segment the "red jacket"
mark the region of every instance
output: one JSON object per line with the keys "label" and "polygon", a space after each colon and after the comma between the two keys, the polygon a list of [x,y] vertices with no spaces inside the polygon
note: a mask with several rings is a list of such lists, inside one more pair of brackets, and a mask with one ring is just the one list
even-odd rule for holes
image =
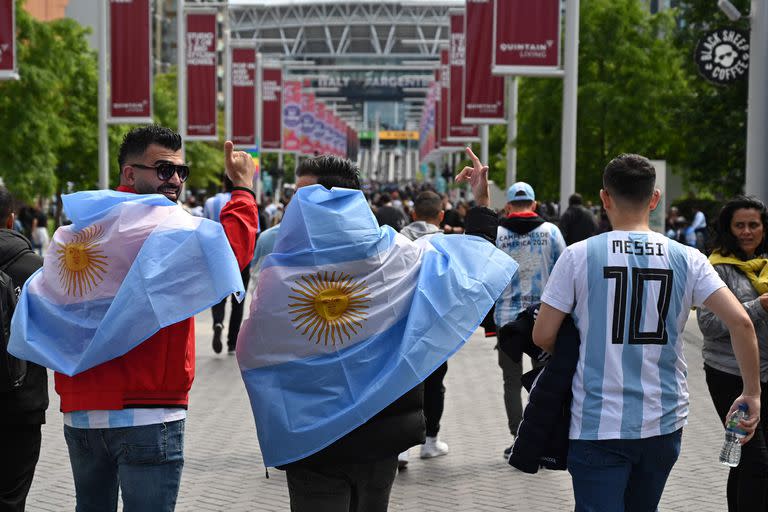
{"label": "red jacket", "polygon": [[[124,355],[71,377],[59,373],[55,374],[56,390],[61,398],[61,409],[64,413],[81,410],[115,410],[138,407],[186,407],[188,403],[188,394],[194,378],[195,358],[195,344],[194,317],[159,330],[160,331]],[[220,220],[241,269],[245,268],[253,257],[258,221],[257,207],[253,196],[248,192],[236,190],[221,212]],[[135,192],[130,188],[120,186],[118,191]]]}

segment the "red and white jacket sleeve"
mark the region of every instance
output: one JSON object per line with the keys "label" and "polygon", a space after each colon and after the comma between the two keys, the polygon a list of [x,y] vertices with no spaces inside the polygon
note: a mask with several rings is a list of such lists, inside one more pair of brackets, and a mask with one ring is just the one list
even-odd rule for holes
{"label": "red and white jacket sleeve", "polygon": [[220,220],[241,270],[249,264],[253,257],[258,226],[258,212],[256,202],[252,194],[243,190],[234,190],[231,195],[231,200],[221,209]]}

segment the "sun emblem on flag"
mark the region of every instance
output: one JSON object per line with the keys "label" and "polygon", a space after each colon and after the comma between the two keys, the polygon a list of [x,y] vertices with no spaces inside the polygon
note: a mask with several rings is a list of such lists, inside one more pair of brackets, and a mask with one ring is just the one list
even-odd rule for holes
{"label": "sun emblem on flag", "polygon": [[68,295],[81,297],[91,291],[102,281],[107,268],[107,258],[101,249],[99,241],[103,238],[103,228],[97,225],[93,225],[78,233],[71,241],[64,244],[57,242],[59,247],[56,251],[59,281]]}
{"label": "sun emblem on flag", "polygon": [[370,300],[365,281],[355,280],[348,274],[333,272],[319,272],[303,276],[295,281],[296,286],[291,288],[293,294],[288,297],[294,301],[289,304],[289,313],[293,316],[291,320],[297,330],[303,335],[308,335],[311,342],[335,345],[338,341],[341,345],[359,331],[367,317],[366,311]]}

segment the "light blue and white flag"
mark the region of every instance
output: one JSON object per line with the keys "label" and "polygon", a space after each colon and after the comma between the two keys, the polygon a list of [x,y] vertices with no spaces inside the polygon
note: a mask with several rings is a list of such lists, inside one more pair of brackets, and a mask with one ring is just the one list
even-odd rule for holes
{"label": "light blue and white flag", "polygon": [[438,235],[416,243],[386,227],[380,229],[361,191],[328,189],[319,185],[300,188],[288,207],[272,254],[263,260],[259,283],[252,300],[250,316],[239,333],[237,355],[254,414],[262,455],[267,466],[277,466],[300,460],[324,448],[367,421],[427,377],[461,347],[477,327],[518,268],[514,260],[488,242],[474,236]]}
{"label": "light blue and white flag", "polygon": [[243,285],[237,262],[221,225],[186,213],[182,208],[161,195],[140,195],[110,191],[89,191],[63,196],[64,211],[74,224],[57,229],[47,252],[43,267],[30,277],[23,289],[12,320],[9,353],[71,376],[126,353],[164,327],[182,321],[219,302],[231,293],[244,297]]}

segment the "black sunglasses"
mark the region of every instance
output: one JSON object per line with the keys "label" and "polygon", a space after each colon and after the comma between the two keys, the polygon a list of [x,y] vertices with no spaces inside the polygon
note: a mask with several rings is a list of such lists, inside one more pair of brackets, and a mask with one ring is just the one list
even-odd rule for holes
{"label": "black sunglasses", "polygon": [[190,169],[188,165],[180,165],[168,163],[161,163],[155,166],[148,166],[140,164],[128,164],[134,167],[141,169],[152,169],[156,171],[158,179],[162,181],[168,181],[174,174],[178,174],[179,178],[182,183],[186,181],[190,173]]}

